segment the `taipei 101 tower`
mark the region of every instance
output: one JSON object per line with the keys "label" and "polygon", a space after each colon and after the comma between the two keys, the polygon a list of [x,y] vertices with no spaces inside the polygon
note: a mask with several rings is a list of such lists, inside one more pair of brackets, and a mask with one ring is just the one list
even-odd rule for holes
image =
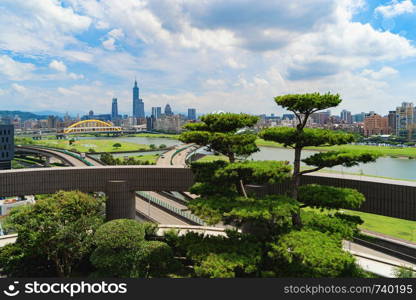
{"label": "taipei 101 tower", "polygon": [[144,104],[143,100],[139,98],[139,88],[137,84],[137,82],[135,79],[133,90],[133,117],[136,118],[145,118],[144,105]]}

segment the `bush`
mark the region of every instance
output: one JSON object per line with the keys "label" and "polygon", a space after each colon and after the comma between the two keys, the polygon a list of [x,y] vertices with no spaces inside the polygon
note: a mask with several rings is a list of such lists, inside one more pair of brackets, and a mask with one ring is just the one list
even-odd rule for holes
{"label": "bush", "polygon": [[134,220],[126,219],[118,219],[116,220],[110,221],[100,226],[94,236],[94,242],[98,248],[117,249],[132,249],[137,247],[137,245],[143,241],[145,237],[145,226]]}
{"label": "bush", "polygon": [[341,239],[313,230],[304,230],[298,231],[293,231],[280,237],[277,242],[270,245],[271,249],[268,254],[273,261],[274,272],[280,277],[306,277],[310,278],[323,277],[357,277],[362,276],[363,272],[355,263],[354,257],[350,254],[344,251],[341,246]]}
{"label": "bush", "polygon": [[140,223],[134,220],[122,219],[107,222],[99,228],[94,236],[94,242],[97,247],[92,254],[90,258],[91,263],[98,269],[96,275],[103,276],[132,278],[145,277],[161,277],[169,273],[173,265],[173,254],[172,250],[166,243],[155,241],[146,241],[144,237],[149,237],[155,235],[156,229],[155,225],[148,223]]}

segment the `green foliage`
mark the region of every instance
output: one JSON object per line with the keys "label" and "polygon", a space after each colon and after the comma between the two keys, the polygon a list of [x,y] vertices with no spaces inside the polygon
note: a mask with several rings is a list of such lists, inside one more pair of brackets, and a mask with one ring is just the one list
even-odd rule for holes
{"label": "green foliage", "polygon": [[56,276],[56,268],[46,257],[41,255],[37,253],[31,253],[25,250],[21,245],[12,243],[13,244],[8,244],[0,248],[0,262],[1,274],[5,276],[12,277],[52,277]]}
{"label": "green foliage", "polygon": [[278,183],[290,178],[291,166],[287,162],[275,161],[243,161],[245,162],[232,163],[223,168],[216,171],[214,175],[219,181],[233,181],[242,180],[254,184],[259,184],[270,183],[268,184]]}
{"label": "green foliage", "polygon": [[277,104],[290,111],[299,113],[300,114],[310,114],[317,111],[337,106],[340,104],[342,100],[338,94],[333,95],[329,93],[324,94],[316,93],[309,93],[305,94],[289,94],[275,97],[274,99]]}
{"label": "green foliage", "polygon": [[307,158],[302,160],[304,163],[321,168],[330,168],[339,165],[346,167],[350,167],[358,165],[362,163],[374,162],[380,155],[377,153],[366,152],[348,151],[329,151],[315,154]]}
{"label": "green foliage", "polygon": [[143,261],[142,259],[141,264],[146,271],[146,277],[163,277],[172,271],[176,269],[172,248],[167,244],[163,242],[157,241],[145,241],[142,246],[143,256]]}
{"label": "green foliage", "polygon": [[302,220],[305,227],[314,230],[333,235],[337,235],[341,238],[346,239],[352,239],[353,235],[359,232],[357,224],[359,224],[356,218],[353,216],[344,215],[336,213],[337,214],[330,214],[320,213],[312,211],[302,211]]}
{"label": "green foliage", "polygon": [[192,261],[195,268],[195,275],[201,277],[219,278],[240,277],[244,277],[256,275],[261,258],[261,245],[250,237],[234,232],[228,232],[228,236],[205,236],[201,234],[191,232],[183,236],[176,236],[175,241],[175,245],[178,251]]}
{"label": "green foliage", "polygon": [[195,143],[202,146],[208,146],[209,149],[227,156],[233,162],[236,156],[247,156],[259,150],[255,143],[256,135],[250,133],[238,132],[238,130],[249,127],[251,127],[257,123],[258,117],[253,116],[246,114],[239,114],[226,113],[222,114],[209,114],[202,117],[200,123],[188,123],[183,127],[188,130],[180,135],[179,139],[186,143]]}
{"label": "green foliage", "polygon": [[115,143],[114,145],[113,143],[113,148],[119,148],[123,146],[119,143]]}
{"label": "green foliage", "polygon": [[123,249],[130,249],[135,248],[138,244],[144,240],[145,234],[145,227],[136,221],[128,219],[119,219],[110,221],[102,225],[97,231],[94,236],[94,241],[95,245],[99,248],[106,248],[115,250],[115,251]]}
{"label": "green foliage", "polygon": [[395,278],[416,278],[416,273],[415,271],[405,267],[399,267],[394,270],[394,274],[393,274]]}
{"label": "green foliage", "polygon": [[113,154],[107,153],[103,153],[100,157],[101,162],[102,162],[107,165],[151,165],[155,163],[147,161],[136,159],[133,157],[129,157],[126,159],[114,158]]}
{"label": "green foliage", "polygon": [[160,146],[159,144],[159,149],[165,149],[167,146],[165,144],[161,144]]}
{"label": "green foliage", "polygon": [[97,269],[97,275],[102,276],[134,278],[141,277],[146,277],[163,276],[169,272],[173,261],[173,253],[170,247],[166,243],[154,241],[146,241],[144,237],[149,237],[155,233],[156,227],[147,223],[140,223],[134,220],[124,219],[118,219],[103,224],[97,231],[94,236],[94,241],[96,248],[90,258],[91,262]]}
{"label": "green foliage", "polygon": [[157,148],[155,144],[150,144],[149,147],[150,149],[155,150]]}
{"label": "green foliage", "polygon": [[277,242],[270,245],[271,249],[268,254],[273,261],[273,265],[275,272],[278,277],[310,277],[314,278],[319,277],[354,277],[358,275],[362,272],[355,263],[354,257],[341,249],[341,240],[321,232],[313,230],[302,230],[300,231],[293,231],[280,237]]}
{"label": "green foliage", "polygon": [[348,208],[352,209],[359,208],[365,200],[364,195],[354,189],[346,188],[341,188],[329,186],[320,185],[316,184],[308,184],[300,187],[298,200],[307,206],[319,208],[328,208],[333,209]]}
{"label": "green foliage", "polygon": [[266,129],[259,133],[259,136],[265,140],[272,141],[283,144],[286,147],[299,147],[301,148],[311,146],[319,147],[320,146],[325,146],[340,145],[350,143],[354,141],[354,135],[347,133],[324,129],[312,128],[305,128],[301,131],[299,131],[295,128],[289,127],[274,127]]}
{"label": "green foliage", "polygon": [[[201,123],[189,123],[185,129],[192,130],[207,131],[212,132],[231,133],[235,133],[239,129],[246,127],[252,127],[257,123],[259,119],[258,117],[247,114],[223,113],[218,114],[208,114],[201,117],[202,125]],[[191,126],[190,124],[195,124]]]}
{"label": "green foliage", "polygon": [[[103,223],[103,199],[96,199],[86,194],[77,191],[73,192],[59,192],[39,200],[34,205],[18,207],[12,210],[4,225],[7,230],[17,231],[18,237],[13,249],[8,248],[18,255],[12,255],[10,259],[2,262],[3,269],[8,276],[13,275],[24,274],[21,268],[32,268],[36,270],[45,270],[47,274],[39,272],[37,276],[48,276],[53,271],[55,276],[69,276],[92,251],[92,237],[95,231]],[[29,263],[33,258],[33,264]]]}
{"label": "green foliage", "polygon": [[298,203],[294,200],[288,197],[281,195],[271,195],[263,198],[215,196],[202,198],[198,198],[191,200],[188,206],[192,212],[202,217],[209,224],[215,224],[222,220],[227,223],[241,224],[248,220],[269,221],[273,221],[274,226],[283,225],[290,219],[290,213],[297,209]]}

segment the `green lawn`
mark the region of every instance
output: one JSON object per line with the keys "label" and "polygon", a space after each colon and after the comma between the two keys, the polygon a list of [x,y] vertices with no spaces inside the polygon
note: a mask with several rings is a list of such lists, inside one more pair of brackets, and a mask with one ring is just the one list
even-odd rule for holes
{"label": "green lawn", "polygon": [[[406,148],[384,147],[373,146],[359,145],[336,145],[338,146],[322,147],[308,147],[304,149],[311,150],[325,151],[332,150],[337,150],[360,151],[371,151],[380,153],[384,156],[399,157],[407,157],[416,158],[416,148]],[[281,148],[284,146],[281,144],[269,141],[266,141],[262,139],[257,139],[255,143],[259,146],[272,147]]]}
{"label": "green lawn", "polygon": [[144,161],[150,161],[148,162],[153,163],[155,164],[159,156],[160,155],[142,155],[138,156],[129,156],[137,160]]}
{"label": "green lawn", "polygon": [[389,217],[367,213],[347,210],[348,214],[359,216],[364,220],[364,224],[361,225],[360,228],[365,229],[398,238],[414,242],[416,242],[416,221],[412,221]]}
{"label": "green lawn", "polygon": [[228,158],[226,156],[220,155],[207,155],[197,160],[199,162],[210,162],[220,160],[227,160],[228,162]]}
{"label": "green lawn", "polygon": [[[148,145],[134,143],[121,141],[115,139],[107,140],[97,140],[91,139],[79,140],[75,141],[72,145],[69,144],[69,140],[59,140],[53,139],[51,140],[34,140],[30,145],[37,145],[68,150],[75,149],[80,152],[87,152],[91,149],[93,149],[97,152],[109,152],[130,151],[134,151],[145,150],[150,149]],[[117,143],[121,144],[121,147],[117,148],[112,146]]]}

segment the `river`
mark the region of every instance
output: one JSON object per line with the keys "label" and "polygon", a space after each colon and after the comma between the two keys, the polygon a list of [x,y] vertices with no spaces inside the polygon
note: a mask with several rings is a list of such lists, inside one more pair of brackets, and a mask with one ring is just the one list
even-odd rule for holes
{"label": "river", "polygon": [[[338,166],[330,169],[333,171],[358,174],[374,176],[390,177],[390,178],[410,180],[416,180],[416,160],[414,160],[399,158],[381,157],[375,162],[347,168]],[[260,151],[252,155],[249,159],[260,160],[287,160],[291,162],[293,161],[293,150],[291,149],[266,147],[259,147]],[[168,146],[172,146],[182,144],[180,141],[174,139],[151,137],[115,137],[114,140],[143,144],[154,144],[157,146],[164,144]],[[302,157],[305,158],[315,153],[314,151],[305,151],[302,152]],[[108,139],[108,137],[89,137],[83,139]]]}

